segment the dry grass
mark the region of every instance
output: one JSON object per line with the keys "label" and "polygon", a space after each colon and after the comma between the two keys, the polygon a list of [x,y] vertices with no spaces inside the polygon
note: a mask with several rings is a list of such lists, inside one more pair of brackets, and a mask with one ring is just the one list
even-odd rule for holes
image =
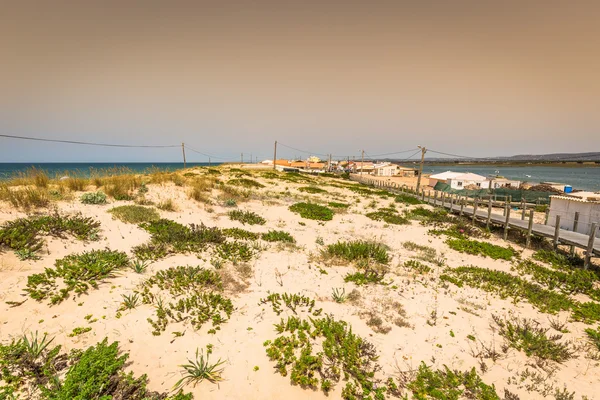
{"label": "dry grass", "polygon": [[38,208],[48,207],[50,203],[50,197],[47,189],[34,187],[24,187],[12,188],[5,184],[0,185],[0,200],[8,202],[15,208],[27,210]]}
{"label": "dry grass", "polygon": [[174,212],[178,210],[178,208],[173,200],[174,199],[167,199],[158,203],[157,208],[164,211]]}
{"label": "dry grass", "polygon": [[188,193],[190,198],[200,202],[208,204],[212,204],[211,195],[212,190],[216,183],[216,179],[212,177],[197,177],[190,183],[191,189]]}

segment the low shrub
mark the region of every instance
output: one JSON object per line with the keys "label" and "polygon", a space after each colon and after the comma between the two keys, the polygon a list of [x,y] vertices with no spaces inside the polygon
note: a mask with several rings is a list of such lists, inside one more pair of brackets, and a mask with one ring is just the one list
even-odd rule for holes
{"label": "low shrub", "polygon": [[342,242],[338,242],[334,244],[327,245],[321,252],[321,254],[324,258],[332,260],[363,263],[375,262],[381,264],[388,264],[390,260],[387,246],[379,243],[367,241],[357,240],[358,241]]}
{"label": "low shrub", "polygon": [[233,220],[238,221],[245,225],[245,224],[254,225],[258,224],[259,225],[263,225],[267,222],[264,218],[255,213],[251,211],[232,210],[228,212],[229,219]]}
{"label": "low shrub", "polygon": [[261,234],[261,238],[266,241],[271,242],[280,242],[295,243],[295,239],[288,233],[284,231],[272,230],[269,231],[269,232]]}
{"label": "low shrub", "polygon": [[[117,271],[125,268],[130,264],[127,255],[122,252],[107,250],[94,250],[78,254],[72,254],[56,261],[54,269],[48,267],[43,273],[33,274],[28,277],[27,286],[25,290],[34,300],[41,301],[49,297],[51,304],[57,304],[68,298],[70,292],[74,291],[78,296],[86,293],[90,287],[97,288],[99,283],[105,279],[113,277]],[[58,277],[62,280],[62,286],[57,283]]]}
{"label": "low shrub", "polygon": [[321,308],[315,310],[315,301],[306,296],[298,294],[280,293],[273,293],[266,297],[267,298],[260,299],[259,304],[271,304],[273,310],[278,316],[283,312],[282,303],[295,314],[302,309],[312,316],[319,316],[323,312]]}
{"label": "low shrub", "polygon": [[317,204],[300,202],[293,205],[289,207],[289,210],[293,212],[298,213],[302,218],[323,221],[328,221],[333,219],[333,212],[329,208]]}
{"label": "low shrub", "polygon": [[254,241],[260,239],[260,234],[249,231],[244,229],[238,228],[227,228],[222,230],[223,234],[228,237],[236,239],[246,240],[250,240]]}
{"label": "low shrub", "polygon": [[389,224],[401,225],[409,223],[409,219],[404,216],[399,214],[396,210],[385,208],[386,209],[381,209],[375,212],[367,213],[366,216],[373,220],[379,221],[383,221]]}
{"label": "low shrub", "polygon": [[141,206],[137,205],[126,205],[122,206],[118,206],[107,211],[112,214],[114,218],[118,219],[126,223],[138,224],[146,222],[156,221],[160,219],[159,213],[154,208]]}
{"label": "low shrub", "polygon": [[599,351],[600,351],[600,326],[595,329],[588,328],[585,331],[591,344]]}
{"label": "low shrub", "polygon": [[417,197],[405,194],[400,194],[395,197],[395,202],[411,205],[423,204],[423,202],[417,198]]}
{"label": "low shrub", "polygon": [[328,193],[327,191],[318,187],[312,186],[304,186],[306,187],[302,187],[298,188],[299,191],[312,194],[317,194]]}
{"label": "low shrub", "polygon": [[56,214],[45,216],[34,216],[26,218],[22,218],[6,222],[0,229],[0,244],[9,247],[19,254],[21,259],[34,259],[38,258],[38,253],[44,244],[43,236],[47,235],[53,237],[64,238],[69,234],[80,240],[97,240],[100,223],[91,218],[83,217],[79,215],[71,216],[65,216],[55,213]]}
{"label": "low shrub", "polygon": [[350,207],[350,205],[346,203],[336,202],[328,202],[328,206],[332,208],[341,209],[346,209]]}
{"label": "low shrub", "polygon": [[509,261],[518,254],[512,247],[504,247],[480,241],[461,238],[451,238],[446,240],[446,244],[452,249],[464,253],[475,255],[481,255],[485,257],[489,257],[495,260],[500,259]]}
{"label": "low shrub", "polygon": [[227,182],[227,183],[231,185],[238,186],[250,189],[255,189],[264,188],[265,186],[258,182],[254,180],[246,178],[239,178],[237,179],[232,179]]}
{"label": "low shrub", "polygon": [[105,193],[101,191],[96,192],[84,193],[80,198],[81,203],[86,204],[94,204],[96,205],[101,204],[106,204],[107,200],[106,201],[107,197]]}

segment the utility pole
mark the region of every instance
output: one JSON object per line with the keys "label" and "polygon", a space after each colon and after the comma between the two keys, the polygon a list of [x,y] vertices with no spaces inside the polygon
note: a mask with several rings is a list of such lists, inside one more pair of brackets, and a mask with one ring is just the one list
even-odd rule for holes
{"label": "utility pole", "polygon": [[360,173],[361,177],[363,175],[364,163],[364,150],[362,150],[361,163],[361,171]]}
{"label": "utility pole", "polygon": [[277,152],[277,141],[275,141],[274,148],[274,152],[273,165],[273,169],[276,170],[276,166]]}
{"label": "utility pole", "polygon": [[182,151],[183,157],[184,169],[186,169],[186,162],[185,147],[183,141],[182,143]]}
{"label": "utility pole", "polygon": [[425,154],[427,150],[426,147],[418,145],[420,146],[417,147],[421,149],[421,159],[419,169],[417,184],[416,189],[417,193],[419,191],[421,183],[421,178],[423,169],[424,159]]}

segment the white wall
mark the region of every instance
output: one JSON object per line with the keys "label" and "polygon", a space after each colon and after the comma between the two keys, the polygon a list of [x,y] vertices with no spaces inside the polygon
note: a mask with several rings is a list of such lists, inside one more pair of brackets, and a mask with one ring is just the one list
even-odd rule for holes
{"label": "white wall", "polygon": [[451,188],[454,189],[460,190],[465,188],[466,186],[475,185],[479,184],[481,189],[485,189],[489,188],[489,181],[480,181],[464,180],[448,179],[448,184],[450,184]]}
{"label": "white wall", "polygon": [[[572,231],[576,212],[579,212],[579,216],[577,232],[588,235],[591,228],[591,224],[595,222],[600,226],[600,203],[591,203],[558,198],[551,198],[550,208],[548,218],[548,225],[555,226],[556,216],[560,214],[560,228]],[[600,232],[597,231],[595,236],[600,237]]]}

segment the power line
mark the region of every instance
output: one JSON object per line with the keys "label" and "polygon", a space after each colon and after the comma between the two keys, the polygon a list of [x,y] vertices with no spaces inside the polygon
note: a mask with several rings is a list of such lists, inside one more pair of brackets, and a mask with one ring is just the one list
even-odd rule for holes
{"label": "power line", "polygon": [[407,153],[412,151],[416,149],[411,149],[409,150],[405,150],[396,152],[379,154],[371,155],[368,156],[370,157],[377,157],[391,155]]}
{"label": "power line", "polygon": [[132,145],[116,144],[98,143],[66,140],[50,139],[31,137],[1,134],[0,133],[0,137],[12,138],[13,139],[27,140],[47,142],[63,143],[94,146],[112,147],[131,148],[171,148],[180,147],[180,145]]}
{"label": "power line", "polygon": [[226,158],[212,155],[205,153],[201,152],[190,147],[189,145],[185,144],[185,148],[190,150],[194,152],[205,156],[208,157],[217,159],[226,160]]}
{"label": "power line", "polygon": [[427,151],[430,152],[438,154],[446,155],[447,156],[463,158],[473,159],[477,159],[477,157],[465,156],[453,154],[436,151],[428,148]]}
{"label": "power line", "polygon": [[277,142],[278,146],[282,146],[290,149],[296,151],[303,153],[314,155],[323,156],[323,157],[327,157],[330,155],[325,154],[317,153],[309,151],[303,150],[286,145],[280,142]]}

